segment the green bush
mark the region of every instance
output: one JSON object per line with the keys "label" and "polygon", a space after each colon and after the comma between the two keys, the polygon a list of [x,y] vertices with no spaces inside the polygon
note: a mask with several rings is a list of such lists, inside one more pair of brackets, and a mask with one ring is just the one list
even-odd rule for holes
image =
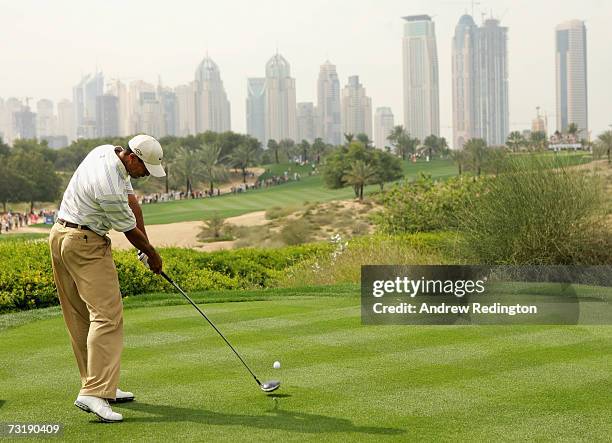
{"label": "green bush", "polygon": [[[160,253],[164,261],[164,270],[187,291],[194,291],[228,289],[246,289],[269,286],[278,279],[285,269],[302,261],[332,249],[324,243],[276,249],[247,249],[220,251],[209,253],[177,248],[161,248]],[[0,312],[4,312],[44,307],[58,304],[52,272],[49,249],[46,242],[1,242],[0,250]],[[113,255],[118,273],[122,293],[125,297],[153,292],[173,292],[173,288],[161,278],[148,270],[138,261],[134,252],[128,251],[114,251]]]}
{"label": "green bush", "polygon": [[612,231],[605,221],[606,211],[602,180],[590,171],[560,166],[559,159],[541,156],[516,157],[509,163],[507,172],[490,181],[483,195],[468,202],[464,211],[460,228],[464,232],[465,249],[475,262],[486,264],[544,264],[548,265],[595,264],[612,264]]}
{"label": "green bush", "polygon": [[456,229],[459,225],[459,218],[465,205],[482,191],[487,181],[484,179],[474,180],[470,177],[459,177],[440,182],[436,182],[429,176],[421,174],[416,180],[411,182],[405,181],[394,186],[379,197],[383,210],[376,213],[373,218],[380,233],[392,235]]}

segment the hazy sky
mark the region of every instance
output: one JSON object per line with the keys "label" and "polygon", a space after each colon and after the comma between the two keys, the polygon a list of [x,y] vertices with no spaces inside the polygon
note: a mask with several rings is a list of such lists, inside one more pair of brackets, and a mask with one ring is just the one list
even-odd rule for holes
{"label": "hazy sky", "polygon": [[[378,106],[391,106],[397,125],[403,121],[401,46],[403,15],[428,14],[435,20],[440,70],[441,133],[452,141],[451,40],[460,15],[471,9],[470,3],[456,0],[278,0],[163,1],[68,1],[0,0],[2,23],[0,27],[0,58],[2,62],[0,97],[72,99],[72,87],[82,75],[100,67],[107,78],[140,79],[156,83],[159,75],[165,85],[174,86],[192,81],[197,66],[207,52],[219,66],[232,109],[232,129],[241,132],[246,130],[245,115],[246,79],[250,76],[263,76],[266,61],[278,50],[290,63],[292,76],[296,79],[297,101],[316,101],[316,82],[320,64],[328,58],[335,64],[343,87],[349,75],[358,75],[372,100],[373,113]],[[480,24],[480,12],[492,12],[508,28],[510,120],[512,129],[528,128],[538,105],[549,115],[549,129],[555,130],[555,63],[554,28],[560,22],[575,18],[587,21],[589,124],[595,135],[612,124],[612,49],[612,0],[482,0],[475,8],[475,21]]]}

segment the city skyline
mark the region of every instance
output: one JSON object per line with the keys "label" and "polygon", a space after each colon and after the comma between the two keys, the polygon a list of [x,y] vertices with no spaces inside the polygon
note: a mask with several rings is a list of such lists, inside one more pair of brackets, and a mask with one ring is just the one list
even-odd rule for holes
{"label": "city skyline", "polygon": [[[339,33],[328,33],[320,25],[308,45],[296,35],[310,29],[315,18],[326,24],[332,18],[323,14],[322,3],[315,1],[311,6],[297,5],[293,8],[263,5],[257,13],[244,3],[230,2],[234,8],[240,3],[245,10],[237,16],[223,19],[228,26],[225,34],[217,32],[220,26],[213,26],[202,36],[196,29],[164,40],[162,45],[158,39],[132,63],[127,63],[123,52],[130,52],[135,43],[127,37],[125,51],[118,49],[115,43],[104,44],[94,26],[89,44],[86,39],[75,45],[81,49],[79,57],[63,59],[42,76],[38,69],[36,79],[24,85],[13,74],[37,59],[39,52],[31,51],[31,60],[18,59],[10,50],[4,57],[6,62],[12,60],[14,68],[0,87],[0,95],[5,99],[12,97],[50,98],[57,104],[60,99],[71,97],[70,88],[78,81],[81,72],[93,72],[95,61],[109,79],[119,77],[128,82],[137,77],[154,84],[160,74],[164,85],[180,85],[192,82],[194,65],[208,52],[222,69],[223,79],[232,108],[232,130],[246,133],[246,79],[261,73],[261,67],[276,48],[290,61],[296,84],[296,102],[316,102],[316,85],[320,66],[328,57],[336,66],[341,85],[345,85],[350,75],[357,75],[367,87],[373,109],[383,106],[391,107],[398,123],[404,120],[401,96],[401,58],[402,15],[430,13],[436,24],[436,36],[440,69],[440,107],[441,135],[452,141],[451,70],[450,47],[456,21],[469,6],[442,6],[442,2],[414,2],[408,7],[396,1],[386,2],[384,13],[370,1],[356,6],[350,13],[355,14],[356,24],[368,19],[368,32],[350,32],[350,43]],[[510,95],[510,131],[528,128],[538,105],[551,122],[555,122],[555,59],[554,30],[557,24],[576,18],[587,21],[589,54],[589,125],[594,135],[606,129],[609,123],[605,113],[611,96],[603,82],[612,65],[607,51],[598,50],[607,39],[607,30],[602,23],[602,10],[611,9],[603,2],[562,2],[553,8],[538,3],[495,1],[486,3],[487,14],[493,8],[493,16],[501,18],[502,25],[509,28],[511,37],[508,43]],[[247,15],[263,24],[272,17],[277,21],[289,13],[289,8],[304,14],[297,22],[280,22],[276,27],[239,44],[221,44],[220,36],[236,31]],[[7,14],[19,17],[32,28],[45,28],[40,21],[29,16],[27,9],[35,6],[26,2],[20,6],[10,6]],[[65,37],[53,29],[47,28],[56,48]],[[202,23],[210,24],[213,16],[220,20],[219,12],[213,7]],[[186,35],[201,35],[190,45],[180,45]],[[478,9],[474,12],[475,21],[480,25],[481,17]],[[334,4],[328,12],[332,15],[341,7]],[[528,66],[535,66],[530,75],[524,72]],[[23,33],[9,26],[6,32]],[[52,80],[60,71],[62,80]],[[22,77],[25,82],[30,78],[28,72]],[[117,58],[108,56],[112,48]],[[197,4],[191,4],[190,8],[197,10]],[[80,27],[72,22],[74,31]],[[149,57],[151,50],[158,56]],[[380,51],[371,50],[376,44]],[[124,60],[119,67],[116,60]],[[252,52],[253,44],[259,48]]]}

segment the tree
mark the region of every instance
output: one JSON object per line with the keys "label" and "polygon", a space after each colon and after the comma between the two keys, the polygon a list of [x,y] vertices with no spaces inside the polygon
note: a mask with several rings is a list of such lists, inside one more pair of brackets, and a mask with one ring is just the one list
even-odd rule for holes
{"label": "tree", "polygon": [[376,173],[374,183],[379,184],[381,192],[384,187],[384,183],[398,180],[404,176],[401,160],[397,156],[381,150],[374,150],[372,158],[372,164]]}
{"label": "tree", "polygon": [[579,131],[579,129],[576,123],[570,123],[567,128],[567,133],[573,136],[576,136]]}
{"label": "tree", "polygon": [[546,133],[542,131],[535,131],[530,133],[529,144],[533,150],[541,151],[546,149],[548,145],[547,140]]}
{"label": "tree", "polygon": [[433,134],[432,134],[425,138],[424,145],[424,150],[426,151],[429,158],[432,159],[434,155],[440,155],[446,151],[448,147],[445,137],[439,137]]}
{"label": "tree", "polygon": [[300,149],[302,161],[307,161],[308,159],[308,154],[310,150],[310,144],[307,140],[303,140],[298,144],[298,148]]}
{"label": "tree", "polygon": [[312,146],[312,152],[316,159],[316,163],[318,164],[320,163],[321,155],[325,152],[326,148],[326,145],[321,138],[316,138],[313,143]]}
{"label": "tree", "polygon": [[372,147],[372,142],[369,138],[367,134],[363,133],[359,133],[358,135],[357,133],[356,139],[362,143],[366,148],[368,148]]}
{"label": "tree", "polygon": [[282,139],[279,143],[279,147],[282,153],[284,153],[286,157],[290,162],[295,155],[295,142],[291,139]]}
{"label": "tree", "polygon": [[465,149],[465,144],[462,149],[458,150],[454,150],[451,155],[458,167],[458,175],[462,175],[463,171],[467,165],[469,161],[469,153]]}
{"label": "tree", "polygon": [[612,135],[612,130],[608,130],[599,135],[596,142],[596,146],[598,150],[607,154],[608,163],[611,164]]}
{"label": "tree", "polygon": [[487,146],[486,142],[482,139],[475,138],[467,141],[464,146],[464,150],[467,154],[468,159],[467,164],[471,166],[472,170],[476,175],[478,177],[480,177],[482,169],[486,159],[487,150]]}
{"label": "tree", "polygon": [[201,148],[202,175],[203,180],[209,181],[209,186],[210,194],[213,195],[214,191],[214,183],[227,179],[227,171],[225,167],[222,163],[221,152],[221,146],[214,144],[204,144]]}
{"label": "tree", "polygon": [[222,233],[227,226],[224,219],[218,213],[214,213],[209,220],[206,220],[204,225],[198,235],[198,239],[203,240],[207,240],[211,238],[215,239],[215,240],[220,238]]}
{"label": "tree", "polygon": [[420,141],[418,138],[412,138],[409,133],[405,131],[404,127],[400,125],[397,126],[396,125],[387,139],[392,143],[395,148],[396,154],[406,161],[406,157],[415,153]]}
{"label": "tree", "polygon": [[353,142],[354,138],[354,134],[350,133],[344,133],[344,136],[346,144],[348,145]]}
{"label": "tree", "polygon": [[3,140],[1,136],[0,138],[0,158],[3,157],[8,156],[10,153],[10,148]]}
{"label": "tree", "polygon": [[236,148],[229,157],[231,166],[236,168],[241,169],[243,177],[243,183],[246,183],[247,169],[250,166],[255,165],[259,154],[258,145],[252,142],[247,141]]}
{"label": "tree", "polygon": [[17,202],[27,200],[28,198],[26,191],[30,185],[24,176],[23,176],[4,161],[0,161],[0,200],[3,206],[3,213],[7,210],[6,205],[10,202]]}
{"label": "tree", "polygon": [[203,175],[203,166],[202,162],[201,151],[188,148],[184,146],[179,146],[176,150],[176,155],[172,165],[178,177],[182,179],[185,184],[185,191],[187,195],[191,195],[195,184],[200,181]]}
{"label": "tree", "polygon": [[20,181],[20,188],[18,192],[19,199],[30,202],[30,210],[33,210],[34,202],[39,201],[55,201],[59,196],[61,183],[61,179],[56,173],[52,162],[45,159],[43,153],[36,150],[19,150],[12,153],[9,157],[7,163],[8,169],[14,172],[13,176],[17,175],[21,177]]}
{"label": "tree", "polygon": [[506,144],[512,152],[518,152],[522,146],[524,146],[526,142],[522,134],[518,131],[514,131],[509,134],[507,139]]}
{"label": "tree", "polygon": [[270,139],[268,142],[267,147],[274,153],[275,163],[279,165],[279,159],[278,155],[279,149],[279,144],[274,139]]}
{"label": "tree", "polygon": [[358,196],[361,202],[363,199],[363,189],[366,184],[369,184],[374,182],[376,176],[376,172],[372,166],[361,160],[356,160],[351,164],[351,168],[344,176],[345,181],[355,189],[356,196]]}

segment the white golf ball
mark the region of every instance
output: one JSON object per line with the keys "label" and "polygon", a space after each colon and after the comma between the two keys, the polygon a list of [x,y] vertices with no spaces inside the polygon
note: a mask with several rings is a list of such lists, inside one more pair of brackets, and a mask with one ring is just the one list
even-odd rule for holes
{"label": "white golf ball", "polygon": [[279,369],[281,366],[279,361],[275,361],[273,364],[273,368],[275,369]]}

